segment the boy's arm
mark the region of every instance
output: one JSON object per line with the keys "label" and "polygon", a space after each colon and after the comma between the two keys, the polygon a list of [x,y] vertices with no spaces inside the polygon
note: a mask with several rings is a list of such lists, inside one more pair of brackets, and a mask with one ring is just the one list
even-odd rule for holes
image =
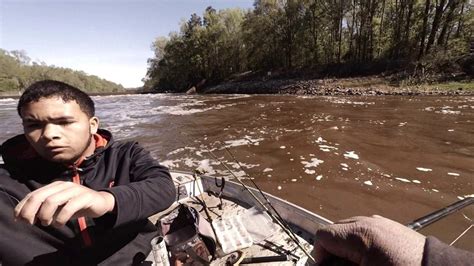
{"label": "boy's arm", "polygon": [[115,216],[113,227],[131,222],[145,219],[152,215],[168,208],[176,200],[176,190],[170,174],[168,168],[159,164],[156,160],[152,158],[149,152],[145,150],[139,145],[134,144],[131,156],[130,177],[130,183],[125,185],[117,184],[113,187],[103,190],[112,194],[115,199],[115,206],[113,212]]}
{"label": "boy's arm", "polygon": [[121,173],[129,178],[122,178],[116,186],[99,191],[71,182],[57,181],[33,191],[20,201],[15,208],[15,217],[34,225],[38,220],[43,226],[53,225],[58,227],[62,226],[71,219],[83,216],[93,218],[97,218],[97,222],[103,226],[111,228],[132,222],[143,220],[156,213],[166,209],[173,203],[176,197],[176,191],[168,169],[157,162],[141,147],[135,144],[131,150],[130,159],[130,168],[127,168],[128,173]]}

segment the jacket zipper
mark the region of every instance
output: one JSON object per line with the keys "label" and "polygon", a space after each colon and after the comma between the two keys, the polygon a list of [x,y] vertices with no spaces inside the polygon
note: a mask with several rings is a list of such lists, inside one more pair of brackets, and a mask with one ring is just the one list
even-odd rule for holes
{"label": "jacket zipper", "polygon": [[[92,245],[92,239],[88,229],[87,226],[86,218],[84,217],[80,217],[77,219],[80,231],[81,236],[85,247],[88,247]],[[77,184],[81,185],[81,182],[79,174],[79,170],[82,170],[78,167],[82,162],[86,158],[82,157],[72,166],[74,174],[73,178],[72,176],[72,181]],[[96,149],[100,147],[104,147],[106,146],[108,141],[104,138],[98,134],[94,135]]]}
{"label": "jacket zipper", "polygon": [[[87,225],[85,217],[80,217],[77,219],[81,235],[83,242],[86,247],[88,247],[92,245],[92,241],[88,230],[87,227]],[[72,179],[73,182],[80,185],[81,183],[80,177],[79,174],[78,169],[75,165],[74,167],[74,175]]]}

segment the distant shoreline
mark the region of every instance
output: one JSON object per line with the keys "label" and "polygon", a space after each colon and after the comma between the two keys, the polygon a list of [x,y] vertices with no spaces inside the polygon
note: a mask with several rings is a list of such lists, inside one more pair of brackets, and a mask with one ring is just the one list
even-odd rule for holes
{"label": "distant shoreline", "polygon": [[[100,92],[102,93],[92,92],[93,93],[88,92],[87,94],[91,96],[99,96],[118,95],[136,94],[140,94],[141,93],[136,91],[136,90],[133,90],[129,91],[111,92]],[[2,92],[4,93],[0,93],[0,99],[2,99],[11,98],[16,99],[20,97],[20,95],[11,93],[9,92]]]}
{"label": "distant shoreline", "polygon": [[[474,95],[474,80],[465,80],[457,82],[450,82],[431,84],[412,85],[400,86],[394,85],[380,77],[373,76],[371,77],[345,78],[307,79],[302,78],[296,79],[287,78],[277,79],[260,79],[241,81],[233,81],[223,82],[217,85],[197,89],[196,94],[276,94],[299,95],[332,96],[379,96],[388,95],[411,96],[426,96],[430,95],[445,96],[452,96],[456,95],[465,96],[469,96]],[[129,90],[131,91],[92,93],[87,93],[92,96],[100,96],[119,95],[153,93],[139,90]],[[21,96],[14,93],[4,92],[0,94],[0,99],[11,98],[17,99]]]}
{"label": "distant shoreline", "polygon": [[428,95],[474,95],[474,80],[453,81],[433,84],[409,85],[395,85],[391,83],[383,78],[376,76],[370,77],[347,78],[305,79],[270,79],[266,80],[262,79],[257,80],[237,81],[230,81],[198,90],[197,93],[204,94],[273,94],[306,95],[335,96],[358,96],[381,95],[419,96]]}

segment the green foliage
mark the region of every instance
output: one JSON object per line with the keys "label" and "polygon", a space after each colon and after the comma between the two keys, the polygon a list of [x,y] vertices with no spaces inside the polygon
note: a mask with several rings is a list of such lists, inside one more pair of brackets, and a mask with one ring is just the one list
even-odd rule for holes
{"label": "green foliage", "polygon": [[145,88],[159,88],[159,91],[169,91],[182,92],[199,83],[207,82],[219,82],[234,73],[238,73],[245,69],[244,60],[244,52],[241,27],[246,12],[240,9],[229,9],[218,11],[209,6],[204,13],[202,18],[195,14],[191,15],[190,19],[182,24],[180,33],[171,33],[167,39],[160,37],[152,44],[155,54],[155,58],[149,60],[149,66],[145,83]]}
{"label": "green foliage", "polygon": [[30,61],[32,60],[27,56],[25,51],[12,51],[10,52],[0,49],[0,93],[7,94],[14,94],[19,93],[25,88],[34,82],[46,79],[52,79],[62,81],[91,93],[119,92],[125,90],[122,86],[93,75],[88,75],[81,71],[75,71],[70,69],[51,66],[47,66],[44,62],[39,63]]}
{"label": "green foliage", "polygon": [[[204,83],[208,85],[220,82],[247,72],[262,73],[303,69],[319,70],[330,75],[337,75],[338,68],[342,72],[355,74],[383,62],[387,66],[394,68],[399,66],[412,67],[411,77],[422,75],[436,76],[446,70],[447,63],[454,73],[467,68],[457,65],[458,59],[469,53],[469,44],[474,38],[474,23],[473,6],[468,0],[383,0],[379,1],[359,0],[255,0],[253,10],[229,9],[218,11],[209,6],[201,17],[196,14],[191,15],[190,19],[182,24],[180,32],[171,34],[168,38],[159,37],[152,46],[155,51],[155,58],[149,60],[149,67],[145,82],[145,87],[161,91],[183,92],[193,86]],[[375,70],[381,72],[384,68]]]}

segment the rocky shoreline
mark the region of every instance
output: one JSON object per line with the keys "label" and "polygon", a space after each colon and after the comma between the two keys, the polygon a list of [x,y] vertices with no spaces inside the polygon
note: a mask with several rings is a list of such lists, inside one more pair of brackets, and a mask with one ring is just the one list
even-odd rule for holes
{"label": "rocky shoreline", "polygon": [[434,95],[445,96],[452,95],[474,95],[474,83],[470,82],[461,87],[448,89],[436,87],[435,85],[399,86],[390,85],[389,83],[379,79],[370,79],[365,78],[357,79],[350,79],[277,79],[244,81],[235,81],[227,82],[214,86],[198,90],[198,93],[235,94],[284,94],[307,95],[343,96],[352,95],[366,96],[377,95],[392,95],[411,96]]}

